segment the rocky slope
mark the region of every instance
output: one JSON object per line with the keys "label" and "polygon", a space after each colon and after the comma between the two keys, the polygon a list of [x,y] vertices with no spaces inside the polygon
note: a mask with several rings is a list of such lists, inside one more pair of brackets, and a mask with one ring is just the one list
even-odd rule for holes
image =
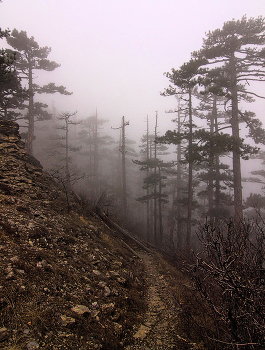
{"label": "rocky slope", "polygon": [[70,212],[64,189],[45,173],[37,160],[27,154],[18,132],[18,124],[1,120],[0,125],[0,349],[123,349],[133,342],[133,330],[137,324],[141,322],[146,306],[144,300],[145,288],[143,274],[143,266],[135,253],[123,241],[118,235],[102,222],[100,218],[76,198],[73,193],[68,194],[71,208]]}
{"label": "rocky slope", "polygon": [[211,322],[202,308],[201,300],[195,298],[188,279],[158,253],[147,248],[143,242],[138,242],[126,231],[110,220],[99,210],[95,213],[73,193],[56,183],[42,168],[41,164],[33,157],[28,155],[20,138],[17,123],[0,120],[0,348],[8,350],[61,349],[81,350],[98,349],[112,350],[119,349],[131,350],[206,349],[201,330],[208,329]]}

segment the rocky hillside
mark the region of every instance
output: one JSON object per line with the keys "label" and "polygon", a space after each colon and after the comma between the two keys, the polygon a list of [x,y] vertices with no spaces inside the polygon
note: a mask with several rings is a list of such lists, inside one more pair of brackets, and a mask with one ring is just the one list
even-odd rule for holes
{"label": "rocky hillside", "polygon": [[145,289],[143,274],[143,266],[134,251],[94,213],[77,199],[73,193],[69,194],[70,210],[64,189],[45,173],[37,160],[26,153],[18,131],[18,124],[1,120],[0,125],[0,348],[7,349],[123,349],[132,343],[132,332],[141,320],[146,308],[144,300]]}
{"label": "rocky hillside", "polygon": [[60,349],[81,350],[100,349],[111,350],[122,349],[129,350],[208,349],[202,339],[202,334],[207,328],[211,334],[214,326],[205,311],[199,298],[194,298],[194,292],[187,277],[170,264],[159,254],[152,250],[109,219],[99,209],[96,213],[72,193],[54,181],[42,168],[38,160],[26,153],[18,131],[18,126],[15,122],[0,121],[0,348],[8,350]]}

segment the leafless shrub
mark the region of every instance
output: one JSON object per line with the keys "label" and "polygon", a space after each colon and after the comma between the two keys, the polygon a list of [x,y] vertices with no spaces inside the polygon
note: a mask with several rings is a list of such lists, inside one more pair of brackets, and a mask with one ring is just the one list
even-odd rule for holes
{"label": "leafless shrub", "polygon": [[202,227],[198,235],[202,245],[202,251],[194,255],[193,261],[189,268],[190,273],[195,287],[207,302],[211,310],[216,326],[216,343],[222,349],[265,349],[265,294],[264,231],[264,227],[255,223],[244,223],[237,226],[232,220],[216,227],[207,224]]}

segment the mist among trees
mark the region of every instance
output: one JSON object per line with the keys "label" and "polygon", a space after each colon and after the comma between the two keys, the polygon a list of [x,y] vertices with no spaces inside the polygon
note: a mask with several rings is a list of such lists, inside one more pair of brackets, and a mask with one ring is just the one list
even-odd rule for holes
{"label": "mist among trees", "polygon": [[[233,217],[239,222],[252,210],[262,216],[264,198],[262,193],[251,193],[250,197],[242,198],[242,187],[245,182],[262,183],[262,167],[247,178],[241,178],[241,159],[263,159],[262,146],[265,140],[265,133],[260,120],[251,110],[251,106],[260,96],[250,88],[253,81],[262,84],[265,78],[264,63],[264,18],[243,18],[239,20],[227,21],[222,28],[206,34],[201,49],[193,52],[189,62],[184,62],[180,67],[164,73],[170,84],[161,94],[165,96],[176,96],[176,109],[168,111],[175,126],[163,135],[158,133],[159,125],[163,123],[157,110],[152,116],[143,116],[143,134],[138,136],[140,144],[128,139],[126,132],[130,126],[121,112],[121,125],[116,125],[100,114],[100,107],[91,115],[78,115],[78,105],[71,111],[58,111],[55,103],[49,105],[39,100],[38,95],[59,93],[66,96],[71,94],[66,87],[52,83],[39,86],[36,71],[43,70],[52,77],[53,71],[61,65],[49,60],[50,46],[40,47],[34,37],[22,30],[1,31],[1,38],[9,44],[10,48],[1,50],[1,92],[0,107],[1,119],[18,121],[29,153],[40,159],[47,170],[63,183],[70,190],[75,190],[94,207],[100,203],[103,210],[116,217],[142,237],[155,245],[173,246],[177,250],[195,247],[197,243],[195,232],[198,224],[205,221],[215,223],[225,218]],[[245,110],[245,102],[249,102],[250,110]],[[243,128],[244,123],[248,131]]]}
{"label": "mist among trees", "polygon": [[[258,84],[262,92],[265,78],[265,17],[249,18],[245,16],[239,20],[226,21],[222,27],[206,34],[201,48],[192,53],[189,61],[164,73],[170,84],[160,94],[165,97],[165,110],[168,98],[175,99],[175,109],[167,110],[167,117],[173,121],[173,127],[161,135],[160,128],[164,121],[158,110],[142,117],[143,132],[132,140],[127,136],[130,123],[120,110],[120,124],[116,125],[100,112],[100,106],[91,114],[79,115],[77,106],[72,106],[72,110],[58,110],[56,100],[50,105],[45,102],[45,94],[62,94],[66,100],[72,93],[70,88],[51,82],[43,85],[36,72],[43,71],[53,79],[53,73],[61,64],[49,60],[50,46],[40,47],[33,35],[22,30],[0,30],[0,38],[10,46],[0,51],[0,119],[17,121],[28,152],[41,161],[44,168],[63,186],[70,211],[69,192],[73,191],[93,208],[98,208],[111,218],[144,240],[157,247],[181,256],[193,249],[194,255],[190,258],[188,270],[197,289],[207,302],[216,322],[216,338],[226,338],[226,345],[245,344],[250,349],[264,341],[264,311],[259,311],[259,303],[264,296],[264,239],[263,228],[265,211],[264,180],[265,175],[264,162],[265,131],[260,118],[251,109],[256,100],[265,97],[252,88]],[[251,183],[257,185],[258,191],[243,197],[243,188]],[[248,176],[242,176],[242,162],[249,164]],[[226,321],[228,329],[221,328]]]}

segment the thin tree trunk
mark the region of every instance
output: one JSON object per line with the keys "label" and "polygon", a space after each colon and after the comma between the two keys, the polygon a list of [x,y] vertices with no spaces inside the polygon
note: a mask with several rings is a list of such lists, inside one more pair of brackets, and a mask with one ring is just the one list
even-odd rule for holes
{"label": "thin tree trunk", "polygon": [[[149,192],[149,187],[147,184],[147,190],[146,188],[147,194],[147,211],[146,215],[147,225],[147,242],[150,242],[150,201],[149,197],[150,191]],[[148,115],[147,117],[147,124],[146,149],[146,158],[148,162],[149,158],[149,124]],[[147,166],[146,175],[148,179],[149,177],[149,166]]]}
{"label": "thin tree trunk", "polygon": [[[181,144],[178,144],[177,149],[177,196],[176,194],[177,202],[177,246],[180,251],[183,247],[183,226],[181,200],[182,196],[181,195],[181,184],[182,178],[181,157]],[[181,121],[180,108],[180,104],[178,107],[178,133],[180,133],[181,129]]]}
{"label": "thin tree trunk", "polygon": [[66,127],[66,188],[69,189],[71,188],[70,174],[69,169],[69,133],[68,118],[65,119]]}
{"label": "thin tree trunk", "polygon": [[174,248],[174,232],[176,219],[176,215],[174,215],[175,203],[176,196],[177,182],[174,182],[172,192],[172,201],[171,210],[172,214],[169,220],[169,227],[170,225],[169,232],[169,239],[170,243]]}
{"label": "thin tree trunk", "polygon": [[[214,161],[215,159],[213,149],[213,144],[211,144],[210,151],[211,152],[209,156],[209,170],[208,175],[209,173],[208,193],[208,200],[209,210],[210,222],[213,223],[214,219],[213,211],[214,207]],[[212,137],[214,133],[214,128],[215,118],[217,114],[216,100],[216,96],[214,96],[212,113],[210,117],[210,133]]]}
{"label": "thin tree trunk", "polygon": [[189,159],[188,170],[188,203],[187,224],[187,231],[186,244],[186,248],[189,250],[191,246],[191,230],[192,222],[191,224],[192,216],[192,212],[193,190],[193,185],[192,181],[193,169],[193,157],[192,152],[193,154],[192,143],[192,133],[193,129],[192,124],[192,99],[191,88],[189,88],[189,136],[188,155]]}
{"label": "thin tree trunk", "polygon": [[29,86],[29,96],[28,115],[28,125],[27,144],[27,152],[32,155],[33,154],[33,150],[34,130],[34,101],[33,82],[33,75],[32,71],[31,62],[29,62],[29,74],[28,78]]}
{"label": "thin tree trunk", "polygon": [[124,219],[126,219],[127,213],[127,197],[126,178],[126,159],[125,154],[126,150],[125,145],[125,128],[126,124],[125,123],[124,117],[123,115],[122,122],[122,163],[122,177],[123,199],[123,211]]}
{"label": "thin tree trunk", "polygon": [[[155,244],[154,226],[154,201],[152,200],[149,201],[150,213],[150,235],[151,243]],[[152,159],[153,155],[152,145],[152,141],[150,138],[149,143],[149,159]],[[150,193],[150,188],[149,190],[149,195]],[[150,170],[149,173],[150,175]]]}
{"label": "thin tree trunk", "polygon": [[234,213],[236,222],[241,222],[243,218],[242,190],[241,167],[241,160],[239,143],[240,143],[239,127],[238,108],[237,80],[236,75],[235,57],[236,56],[232,55],[230,60],[231,74],[231,84],[232,106],[232,121],[231,119],[232,127],[232,135],[234,139],[233,146],[233,166],[234,188]]}
{"label": "thin tree trunk", "polygon": [[[156,245],[157,243],[157,186],[156,181],[157,171],[157,167],[155,164],[154,173],[155,177],[154,190],[154,239]],[[157,145],[155,141],[154,150],[154,156],[155,162],[157,159]],[[157,122],[158,116],[156,111],[156,115],[155,132],[155,139],[156,141],[157,131]]]}
{"label": "thin tree trunk", "polygon": [[160,247],[161,247],[163,240],[163,229],[162,212],[162,185],[161,172],[161,168],[159,165],[158,169],[159,183],[159,187],[158,204],[158,210],[159,228],[159,243]]}
{"label": "thin tree trunk", "polygon": [[99,175],[99,162],[98,142],[98,124],[97,111],[96,109],[95,124],[94,141],[94,174],[96,182],[96,193],[98,196],[98,189],[99,183],[98,185]]}
{"label": "thin tree trunk", "polygon": [[[216,180],[215,189],[215,219],[217,223],[220,217],[220,206],[221,200],[220,195],[221,195],[220,176],[220,158],[218,154],[215,157],[215,176]],[[218,133],[218,120],[217,115],[216,113],[215,120],[215,132]]]}
{"label": "thin tree trunk", "polygon": [[93,144],[94,130],[93,123],[89,128],[89,141],[90,139],[89,146],[89,177],[88,181],[89,185],[89,191],[91,199],[92,200],[96,203],[94,194],[93,177]]}

